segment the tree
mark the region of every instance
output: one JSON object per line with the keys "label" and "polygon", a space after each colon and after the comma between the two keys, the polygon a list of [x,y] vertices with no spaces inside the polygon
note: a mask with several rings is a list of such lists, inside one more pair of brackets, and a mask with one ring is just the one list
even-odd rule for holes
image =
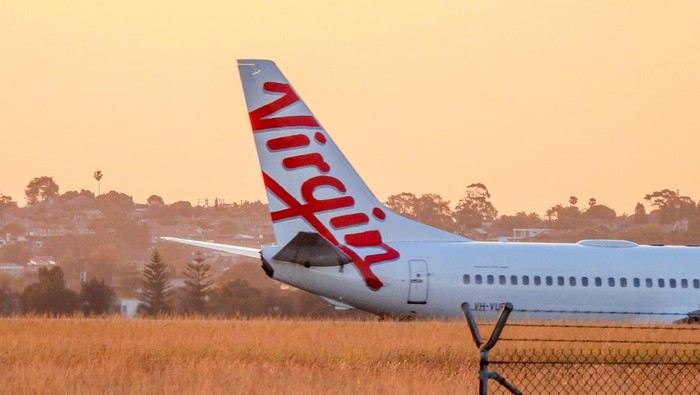
{"label": "tree", "polygon": [[117,212],[121,213],[132,210],[134,206],[134,202],[132,197],[128,195],[114,191],[111,191],[107,193],[97,196],[94,201],[95,208],[109,212]]}
{"label": "tree", "polygon": [[141,298],[145,305],[145,312],[149,315],[156,315],[169,312],[171,308],[169,298],[171,290],[169,284],[169,276],[167,264],[163,262],[157,248],[152,253],[151,259],[144,268],[142,274],[142,293]]}
{"label": "tree", "polygon": [[0,316],[5,316],[14,314],[19,312],[20,308],[20,299],[17,293],[13,292],[12,285],[13,280],[10,275],[0,270]]}
{"label": "tree", "polygon": [[411,219],[418,219],[415,211],[416,209],[418,199],[415,195],[411,193],[403,192],[403,193],[392,195],[388,197],[385,204],[389,209],[398,214]]}
{"label": "tree", "polygon": [[21,296],[22,304],[25,312],[41,314],[59,315],[70,314],[74,312],[78,307],[79,301],[77,294],[70,290],[65,288],[64,276],[59,266],[55,266],[50,268],[41,267],[38,273],[39,281],[29,285],[25,288]]}
{"label": "tree", "polygon": [[25,190],[26,199],[29,204],[33,204],[57,197],[59,196],[59,187],[55,182],[52,177],[43,176],[41,177],[37,177],[30,181]]}
{"label": "tree", "polygon": [[206,264],[203,257],[197,255],[193,262],[188,262],[186,268],[183,273],[185,277],[185,295],[183,303],[184,310],[187,312],[203,314],[207,311],[206,306],[209,294],[212,292],[212,287],[215,282],[211,280],[210,265]]}
{"label": "tree", "polygon": [[267,312],[266,306],[261,302],[262,298],[262,293],[259,289],[252,286],[247,281],[240,279],[235,279],[226,282],[215,290],[212,294],[212,311],[218,315],[227,316],[262,314]]}
{"label": "tree", "polygon": [[597,203],[597,199],[596,199],[592,197],[591,199],[590,197],[588,204],[589,204],[589,208],[594,207]]}
{"label": "tree", "polygon": [[64,203],[76,198],[81,197],[85,197],[90,199],[90,200],[94,199],[95,195],[92,191],[81,189],[80,192],[76,191],[68,191],[64,193],[59,196],[59,201],[63,202]]}
{"label": "tree", "polygon": [[439,194],[423,194],[417,199],[415,209],[414,209],[417,220],[425,224],[449,231],[453,231],[455,228],[455,224],[452,211],[450,207],[450,202],[443,199]]}
{"label": "tree", "polygon": [[679,220],[691,218],[697,214],[697,207],[694,201],[689,196],[680,196],[679,192],[666,189],[660,191],[656,191],[651,194],[647,194],[644,199],[651,202],[652,206],[657,208],[659,212],[659,219],[661,224],[671,224]]}
{"label": "tree", "polygon": [[172,216],[191,217],[195,211],[192,206],[190,202],[186,201],[178,201],[166,206],[165,216]]}
{"label": "tree", "polygon": [[163,198],[157,195],[151,195],[147,200],[147,204],[152,207],[163,207],[165,204]]}
{"label": "tree", "polygon": [[635,224],[644,224],[648,223],[648,218],[645,207],[644,206],[641,202],[638,202],[635,207],[634,212],[634,220]]}
{"label": "tree", "polygon": [[0,213],[1,213],[6,209],[13,208],[17,207],[17,203],[13,201],[13,200],[10,196],[4,195],[0,192]]}
{"label": "tree", "polygon": [[411,193],[403,193],[389,196],[385,203],[387,207],[396,213],[405,217],[439,228],[450,231],[454,230],[454,221],[452,217],[452,211],[449,204],[451,202],[444,200],[439,194],[424,194],[419,197]]}
{"label": "tree", "polygon": [[575,196],[570,196],[569,200],[569,204],[572,206],[576,206],[578,202],[578,198]]}
{"label": "tree", "polygon": [[484,184],[480,183],[473,183],[467,187],[465,197],[460,200],[454,212],[454,217],[458,225],[461,229],[476,228],[480,227],[483,221],[492,221],[496,219],[498,213],[496,209],[489,200],[491,196]]}
{"label": "tree", "polygon": [[98,184],[98,190],[97,194],[99,197],[100,193],[100,181],[103,177],[103,173],[101,171],[97,170],[98,171],[95,171],[93,175]]}
{"label": "tree", "polygon": [[535,213],[526,214],[525,212],[519,212],[513,216],[503,215],[494,223],[494,227],[507,230],[530,228],[534,228],[541,227],[542,221],[539,215]]}
{"label": "tree", "polygon": [[590,206],[583,214],[584,217],[592,219],[601,219],[610,220],[615,219],[617,215],[615,211],[607,206],[601,205],[595,204],[597,205]]}
{"label": "tree", "polygon": [[115,291],[103,281],[105,280],[93,278],[82,285],[79,296],[82,303],[82,310],[85,315],[101,315],[109,313],[113,308],[113,304],[115,297]]}
{"label": "tree", "polygon": [[570,206],[564,206],[561,204],[556,205],[547,210],[546,215],[549,221],[553,222],[554,227],[561,229],[572,229],[576,228],[580,225],[581,219],[580,220],[581,214],[579,208],[572,204],[572,202],[577,203],[577,199],[573,196],[569,199]]}

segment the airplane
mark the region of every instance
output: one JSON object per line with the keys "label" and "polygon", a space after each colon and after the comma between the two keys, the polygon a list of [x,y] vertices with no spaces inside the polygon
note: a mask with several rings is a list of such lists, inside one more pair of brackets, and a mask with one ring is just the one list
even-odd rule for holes
{"label": "airplane", "polygon": [[237,61],[269,204],[276,244],[257,249],[193,240],[164,237],[160,239],[260,259],[266,275],[276,280],[317,295],[340,309],[355,308],[384,317],[412,318],[427,317],[462,317],[461,303],[468,302],[477,319],[495,318],[504,303],[509,302],[514,306],[513,318],[670,322],[697,317],[700,312],[700,248],[691,246],[648,246],[620,240],[584,240],[577,243],[531,243],[474,241],[403,217],[393,212],[377,199],[276,65],[271,60],[246,59]]}

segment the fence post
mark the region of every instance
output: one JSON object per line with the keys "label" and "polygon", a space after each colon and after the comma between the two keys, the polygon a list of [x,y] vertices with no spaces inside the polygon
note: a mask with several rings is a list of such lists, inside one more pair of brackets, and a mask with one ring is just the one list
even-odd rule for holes
{"label": "fence post", "polygon": [[495,371],[489,371],[489,352],[497,343],[504,328],[509,316],[513,309],[513,305],[510,303],[503,304],[497,321],[493,331],[488,341],[484,344],[469,304],[465,302],[461,306],[463,312],[467,321],[473,339],[479,351],[480,356],[479,369],[479,395],[488,395],[488,380],[493,379],[495,380],[513,394],[521,395],[522,393],[513,385]]}

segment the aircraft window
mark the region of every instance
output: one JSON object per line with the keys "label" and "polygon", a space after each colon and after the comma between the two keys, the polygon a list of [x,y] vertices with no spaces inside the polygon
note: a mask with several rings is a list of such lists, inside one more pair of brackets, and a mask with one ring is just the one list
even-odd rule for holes
{"label": "aircraft window", "polygon": [[499,284],[503,285],[506,284],[506,277],[503,275],[499,275]]}
{"label": "aircraft window", "polygon": [[652,288],[653,286],[653,280],[650,278],[646,278],[646,287],[648,288]]}
{"label": "aircraft window", "polygon": [[599,277],[595,277],[595,286],[598,287],[602,286],[602,279]]}
{"label": "aircraft window", "polygon": [[576,286],[576,278],[574,277],[569,277],[569,285],[572,286]]}
{"label": "aircraft window", "polygon": [[582,276],[581,281],[582,286],[587,287],[588,285],[588,277],[583,277]]}
{"label": "aircraft window", "polygon": [[634,287],[640,287],[640,279],[638,278],[634,278],[633,281]]}
{"label": "aircraft window", "polygon": [[676,288],[676,279],[669,279],[669,286],[672,288]]}
{"label": "aircraft window", "polygon": [[694,279],[693,282],[693,287],[697,289],[698,288],[700,288],[700,280],[696,279]]}
{"label": "aircraft window", "polygon": [[658,278],[658,285],[660,288],[664,288],[665,284],[665,283],[664,279],[660,278],[659,280]]}
{"label": "aircraft window", "polygon": [[541,277],[539,276],[534,276],[534,284],[537,286],[541,285]]}
{"label": "aircraft window", "polygon": [[615,279],[611,277],[609,277],[608,280],[608,284],[610,287],[614,287],[615,285]]}
{"label": "aircraft window", "polygon": [[688,288],[688,280],[686,279],[682,279],[681,282],[681,287],[684,288]]}
{"label": "aircraft window", "polygon": [[546,285],[551,286],[553,284],[553,280],[551,276],[546,276],[545,281],[546,279]]}
{"label": "aircraft window", "polygon": [[482,284],[482,276],[480,275],[475,275],[475,283],[478,284]]}
{"label": "aircraft window", "polygon": [[466,274],[463,276],[463,280],[464,284],[470,284],[470,275]]}
{"label": "aircraft window", "polygon": [[487,283],[490,284],[494,284],[494,276],[492,275],[487,275]]}
{"label": "aircraft window", "polygon": [[565,280],[563,276],[558,276],[557,279],[557,283],[559,286],[563,286],[565,284]]}
{"label": "aircraft window", "polygon": [[514,275],[512,275],[511,278],[511,284],[513,285],[517,285],[518,283],[518,277]]}
{"label": "aircraft window", "polygon": [[627,287],[627,278],[620,278],[620,286],[623,287]]}
{"label": "aircraft window", "polygon": [[527,276],[523,276],[522,280],[522,284],[525,285],[529,285],[529,276],[525,275]]}

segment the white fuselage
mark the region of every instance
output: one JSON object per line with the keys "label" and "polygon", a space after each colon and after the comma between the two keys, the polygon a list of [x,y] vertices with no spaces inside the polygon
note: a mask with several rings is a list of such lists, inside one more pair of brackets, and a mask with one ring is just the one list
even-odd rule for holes
{"label": "white fuselage", "polygon": [[[468,301],[477,317],[496,317],[502,303],[511,302],[517,311],[512,318],[629,320],[670,322],[685,318],[689,313],[700,309],[700,247],[602,246],[578,244],[502,243],[480,242],[397,242],[393,246],[401,252],[401,259],[373,266],[373,270],[386,286],[375,291],[368,288],[352,264],[342,267],[310,267],[268,259],[280,248],[267,246],[262,253],[274,269],[274,278],[299,288],[375,314],[415,317],[449,317],[462,315],[460,305]],[[567,314],[568,311],[603,311],[617,314]],[[531,310],[550,310],[555,312],[536,313]],[[517,310],[529,310],[518,314]]]}

